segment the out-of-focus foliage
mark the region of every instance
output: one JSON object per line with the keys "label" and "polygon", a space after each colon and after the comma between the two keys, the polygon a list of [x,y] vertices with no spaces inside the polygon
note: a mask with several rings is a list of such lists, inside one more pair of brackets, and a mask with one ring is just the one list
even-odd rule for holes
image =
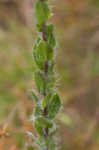
{"label": "out-of-focus foliage", "polygon": [[[57,119],[60,123],[60,130],[62,150],[99,150],[99,129],[98,125],[99,121],[99,20],[99,4],[98,0],[64,0],[62,1],[58,0],[56,1],[50,1],[53,7],[54,15],[52,20],[55,25],[55,31],[58,43],[57,42],[56,55],[57,53],[56,71],[58,75],[56,74],[57,79],[57,83],[61,92],[60,93],[63,100],[64,107],[61,115]],[[25,131],[29,130],[30,131],[35,132],[28,120],[29,117],[32,112],[32,107],[33,103],[30,96],[30,91],[34,85],[32,81],[32,73],[33,69],[32,62],[32,48],[36,33],[36,28],[33,21],[33,4],[31,0],[27,1],[26,0],[6,3],[2,0],[0,3],[0,150],[24,150],[25,142],[26,140]]]}

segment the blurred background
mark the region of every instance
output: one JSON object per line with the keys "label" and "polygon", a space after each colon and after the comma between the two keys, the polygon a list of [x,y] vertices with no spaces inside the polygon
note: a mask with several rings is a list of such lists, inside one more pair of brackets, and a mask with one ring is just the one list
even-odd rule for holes
{"label": "blurred background", "polygon": [[[56,58],[57,84],[59,91],[64,107],[57,119],[59,126],[59,135],[61,150],[99,150],[99,0],[51,0],[49,2],[52,7],[54,14],[53,18],[50,21],[54,23],[55,29],[55,33],[57,41]],[[33,44],[37,36],[36,28],[35,23],[33,6],[36,0],[0,0],[0,150],[25,150],[25,145],[27,141],[26,130],[34,132],[33,126],[29,119],[33,111],[33,103],[32,99],[30,95],[30,90],[35,86],[33,82],[33,69],[32,56]]]}

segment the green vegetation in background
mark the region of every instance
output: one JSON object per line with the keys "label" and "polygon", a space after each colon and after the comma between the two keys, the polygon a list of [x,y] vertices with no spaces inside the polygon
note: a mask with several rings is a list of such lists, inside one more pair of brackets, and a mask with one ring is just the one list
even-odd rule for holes
{"label": "green vegetation in background", "polygon": [[[5,31],[1,30],[0,31],[0,72],[0,119],[4,119],[9,113],[13,107],[18,101],[18,97],[19,99],[21,98],[17,95],[15,93],[20,90],[20,93],[26,91],[29,84],[30,80],[32,77],[32,73],[33,67],[31,61],[32,63],[32,57],[29,50],[32,46],[32,40],[30,41],[29,37],[31,36],[30,31],[31,30],[27,29],[19,24],[17,23],[13,25],[13,22],[10,22],[9,25],[9,32],[5,34]],[[27,36],[27,37],[25,36],[26,34]],[[9,106],[11,107],[8,107]]]}

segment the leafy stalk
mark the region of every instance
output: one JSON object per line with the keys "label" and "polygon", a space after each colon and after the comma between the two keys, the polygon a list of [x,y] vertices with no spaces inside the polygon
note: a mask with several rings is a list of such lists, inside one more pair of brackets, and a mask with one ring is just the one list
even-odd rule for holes
{"label": "leafy stalk", "polygon": [[37,133],[37,138],[38,136],[36,143],[37,144],[39,149],[44,150],[56,150],[57,146],[53,135],[56,129],[55,126],[55,118],[59,111],[61,106],[61,102],[59,97],[55,89],[55,84],[54,65],[54,49],[56,45],[55,36],[54,38],[53,29],[53,25],[48,23],[48,19],[52,18],[51,17],[51,11],[49,7],[48,8],[47,0],[37,0],[35,4],[35,14],[37,29],[39,34],[34,46],[33,51],[33,56],[35,67],[35,69],[33,73],[34,77],[35,85],[36,83],[37,90],[40,96],[40,101],[39,99],[35,94],[34,92],[32,93],[33,97],[36,102],[36,105],[34,111],[34,123]]}

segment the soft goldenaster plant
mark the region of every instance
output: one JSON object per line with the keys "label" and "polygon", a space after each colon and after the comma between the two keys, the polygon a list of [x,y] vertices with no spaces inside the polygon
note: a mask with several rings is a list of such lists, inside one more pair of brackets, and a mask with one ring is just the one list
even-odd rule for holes
{"label": "soft goldenaster plant", "polygon": [[[37,132],[37,137],[34,142],[35,142],[36,148],[29,147],[26,149],[30,150],[34,149],[39,150],[55,150],[58,148],[57,144],[55,140],[55,134],[56,128],[55,121],[56,115],[57,115],[59,111],[61,106],[61,102],[56,90],[55,85],[54,65],[55,59],[54,55],[55,53],[54,47],[55,49],[56,43],[55,38],[53,32],[53,24],[49,24],[48,21],[48,19],[50,19],[52,15],[50,8],[48,7],[47,0],[37,0],[35,4],[35,14],[37,29],[39,34],[34,46],[33,51],[34,66],[34,70],[33,75],[34,75],[34,79],[38,92],[40,96],[38,97],[35,92],[32,92],[33,98],[35,101],[35,107],[33,115],[34,115],[33,119],[35,128]],[[32,137],[34,136],[30,133],[29,134],[33,136]]]}

